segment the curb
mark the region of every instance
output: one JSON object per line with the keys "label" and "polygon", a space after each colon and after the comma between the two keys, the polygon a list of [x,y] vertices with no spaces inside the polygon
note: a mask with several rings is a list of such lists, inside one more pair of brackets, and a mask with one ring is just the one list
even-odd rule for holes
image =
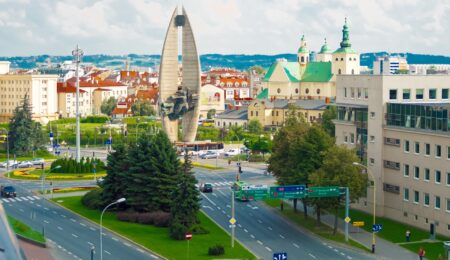
{"label": "curb", "polygon": [[44,243],[28,238],[19,234],[16,234],[17,238],[19,238],[21,240],[25,241],[29,243],[40,247],[45,248],[47,247],[47,243],[46,242]]}
{"label": "curb", "polygon": [[[104,226],[102,226],[102,229],[108,230],[110,232],[131,243],[145,251],[158,257],[162,259],[164,259],[168,260],[168,259],[153,251],[134,241],[133,241],[130,239]],[[82,215],[67,208],[51,200],[46,199],[47,201],[68,211],[98,226],[99,224],[87,218]]]}
{"label": "curb", "polygon": [[[227,234],[230,235],[229,232],[220,225],[213,219],[204,211],[201,209],[200,211],[209,219],[214,223]],[[259,260],[262,259],[256,253],[251,250],[237,239],[235,237],[235,239],[242,247],[246,249],[258,258],[255,259]]]}

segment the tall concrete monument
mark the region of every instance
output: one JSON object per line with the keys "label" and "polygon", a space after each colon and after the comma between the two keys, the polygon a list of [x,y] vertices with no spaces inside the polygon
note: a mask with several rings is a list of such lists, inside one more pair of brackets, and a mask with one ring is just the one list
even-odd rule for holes
{"label": "tall concrete monument", "polygon": [[[180,15],[178,7],[173,12],[166,35],[161,57],[159,76],[159,110],[161,117],[164,130],[172,142],[178,141],[178,123],[181,118],[182,125],[182,142],[194,142],[197,130],[197,124],[199,117],[200,71],[200,64],[196,46],[191,26],[184,7]],[[178,33],[181,29],[182,59],[182,77],[181,86],[178,82],[179,75],[178,56]]]}

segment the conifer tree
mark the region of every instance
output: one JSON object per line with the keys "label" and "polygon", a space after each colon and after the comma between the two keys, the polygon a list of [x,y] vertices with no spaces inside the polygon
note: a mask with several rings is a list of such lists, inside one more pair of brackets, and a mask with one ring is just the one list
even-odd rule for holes
{"label": "conifer tree", "polygon": [[13,112],[13,116],[10,121],[10,136],[9,134],[10,142],[10,148],[12,152],[18,155],[23,155],[28,153],[32,151],[33,145],[33,123],[32,119],[31,106],[29,102],[28,94],[25,94],[23,101],[22,106],[17,106]]}
{"label": "conifer tree", "polygon": [[115,146],[115,151],[109,154],[107,158],[107,175],[101,185],[103,189],[102,194],[102,199],[105,204],[108,204],[120,198],[125,197],[125,189],[127,185],[127,178],[129,163],[127,154],[128,150],[126,146],[121,143]]}

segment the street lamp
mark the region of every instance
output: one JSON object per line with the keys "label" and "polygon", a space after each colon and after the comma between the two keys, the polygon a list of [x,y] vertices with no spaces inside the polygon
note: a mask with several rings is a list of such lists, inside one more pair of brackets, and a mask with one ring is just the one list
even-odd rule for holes
{"label": "street lamp", "polygon": [[[44,197],[44,183],[46,175],[45,176],[45,172],[44,163],[42,167],[41,185],[41,193]],[[51,172],[51,171],[56,169],[60,169],[61,167],[62,166],[59,165],[55,166],[56,167],[50,169],[49,172]]]}
{"label": "street lamp", "polygon": [[8,177],[8,178],[10,177],[9,166],[10,161],[9,152],[9,131],[5,128],[1,128],[1,129],[6,131],[6,135],[7,147],[7,158],[6,169]]}
{"label": "street lamp", "polygon": [[76,69],[75,73],[76,81],[76,162],[80,162],[80,123],[79,102],[79,67],[81,60],[81,58],[84,54],[83,50],[80,49],[77,44],[75,51],[74,49],[72,52],[73,57],[74,55],[74,60],[76,64]]}
{"label": "street lamp", "polygon": [[104,212],[111,206],[120,203],[125,202],[126,200],[125,198],[121,198],[116,201],[112,203],[111,203],[104,208],[101,214],[100,221],[100,259],[103,260],[102,240],[102,219]]}
{"label": "street lamp", "polygon": [[[373,180],[373,225],[377,224],[376,223],[376,181],[375,177],[368,167],[364,165],[357,162],[353,162],[353,165],[358,166],[364,168]],[[372,231],[372,253],[375,253],[376,241],[376,234],[374,228]]]}

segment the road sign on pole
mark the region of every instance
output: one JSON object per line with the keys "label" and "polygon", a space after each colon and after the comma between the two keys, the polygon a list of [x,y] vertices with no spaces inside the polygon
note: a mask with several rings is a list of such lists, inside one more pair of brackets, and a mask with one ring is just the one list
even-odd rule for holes
{"label": "road sign on pole", "polygon": [[372,231],[376,233],[381,231],[382,229],[382,224],[373,224],[372,229]]}
{"label": "road sign on pole", "polygon": [[339,187],[335,186],[330,186],[328,187],[309,187],[308,189],[308,193],[305,195],[308,197],[313,197],[317,198],[324,197],[337,197],[341,195]]}
{"label": "road sign on pole", "polygon": [[278,253],[274,253],[273,256],[273,260],[285,260],[289,259],[287,257],[287,253],[285,252],[276,252]]}
{"label": "road sign on pole", "polygon": [[274,186],[270,187],[270,192],[269,190],[270,198],[282,198],[287,199],[304,198],[305,196],[306,185],[290,185],[288,186]]}
{"label": "road sign on pole", "polygon": [[187,240],[191,240],[192,238],[192,233],[188,232],[185,234],[185,239]]}
{"label": "road sign on pole", "polygon": [[349,217],[347,217],[343,220],[347,223],[349,223],[351,220],[351,218]]}

